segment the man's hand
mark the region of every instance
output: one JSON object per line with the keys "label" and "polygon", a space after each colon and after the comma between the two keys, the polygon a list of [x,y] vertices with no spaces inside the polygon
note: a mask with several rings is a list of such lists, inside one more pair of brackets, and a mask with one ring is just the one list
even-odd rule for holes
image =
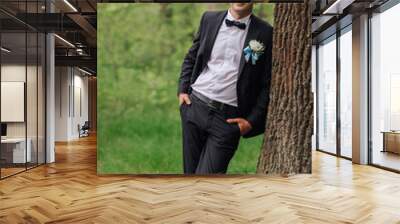
{"label": "man's hand", "polygon": [[252,128],[251,124],[245,119],[241,118],[234,118],[230,119],[227,119],[227,122],[230,123],[237,123],[238,127],[239,125],[241,135],[244,135],[249,132]]}
{"label": "man's hand", "polygon": [[182,105],[182,103],[191,104],[191,102],[188,94],[184,93],[180,93],[178,97],[179,99],[179,105]]}

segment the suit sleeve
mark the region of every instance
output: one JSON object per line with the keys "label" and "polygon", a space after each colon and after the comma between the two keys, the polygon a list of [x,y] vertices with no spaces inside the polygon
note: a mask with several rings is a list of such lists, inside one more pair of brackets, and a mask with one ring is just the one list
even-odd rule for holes
{"label": "suit sleeve", "polygon": [[201,37],[203,30],[204,24],[203,26],[205,14],[204,12],[201,19],[199,28],[195,37],[194,37],[192,45],[188,51],[183,61],[181,69],[181,72],[178,83],[178,95],[181,93],[188,93],[188,90],[190,86],[190,81],[195,63],[197,54],[200,44]]}
{"label": "suit sleeve", "polygon": [[265,127],[266,115],[269,102],[269,96],[271,80],[272,60],[272,32],[273,34],[272,27],[267,35],[266,42],[265,56],[264,59],[265,60],[260,82],[260,90],[255,104],[247,118],[247,120],[252,126],[255,132],[262,132]]}

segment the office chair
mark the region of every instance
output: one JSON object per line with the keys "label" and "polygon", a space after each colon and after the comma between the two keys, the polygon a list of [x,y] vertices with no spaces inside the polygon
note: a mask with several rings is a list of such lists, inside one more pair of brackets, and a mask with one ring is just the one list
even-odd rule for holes
{"label": "office chair", "polygon": [[79,124],[78,126],[79,134],[79,138],[81,137],[85,137],[89,136],[89,130],[90,128],[89,121],[85,121],[84,125],[81,128]]}

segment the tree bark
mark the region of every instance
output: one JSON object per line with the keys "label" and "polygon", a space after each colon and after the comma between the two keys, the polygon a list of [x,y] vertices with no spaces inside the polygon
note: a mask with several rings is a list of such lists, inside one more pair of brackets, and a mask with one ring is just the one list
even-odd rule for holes
{"label": "tree bark", "polygon": [[273,54],[272,76],[270,94],[270,101],[267,116],[266,130],[262,147],[258,162],[257,173],[271,174],[290,175],[301,173],[311,173],[311,141],[313,130],[313,98],[311,86],[311,13],[308,1],[300,4],[288,3],[280,3],[275,6],[274,17],[274,32],[273,36],[274,42],[272,56]]}

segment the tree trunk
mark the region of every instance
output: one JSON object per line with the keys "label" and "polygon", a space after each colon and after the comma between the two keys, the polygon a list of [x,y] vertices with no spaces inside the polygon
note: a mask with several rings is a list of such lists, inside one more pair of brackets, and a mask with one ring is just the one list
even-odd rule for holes
{"label": "tree trunk", "polygon": [[300,4],[288,3],[280,3],[275,6],[274,34],[272,77],[270,95],[265,136],[258,163],[257,173],[272,174],[291,175],[299,173],[311,173],[311,141],[313,130],[313,97],[311,87],[311,13],[308,1]]}

